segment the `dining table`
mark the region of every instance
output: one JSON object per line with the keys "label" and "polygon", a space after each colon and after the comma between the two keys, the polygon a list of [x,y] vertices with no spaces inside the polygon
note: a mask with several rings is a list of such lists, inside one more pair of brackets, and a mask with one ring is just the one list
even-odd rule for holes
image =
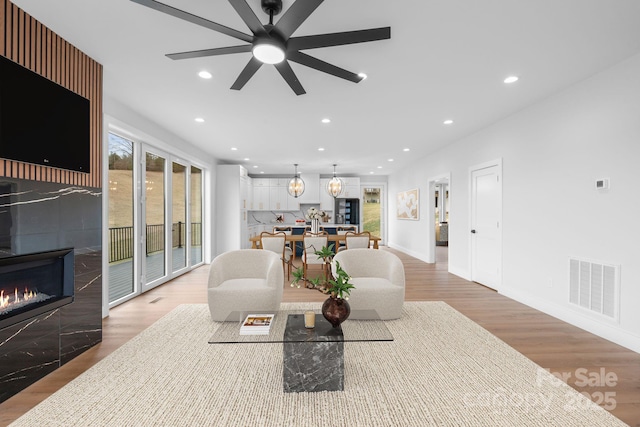
{"label": "dining table", "polygon": [[[327,234],[326,236],[329,243],[334,243],[336,247],[342,242],[346,242],[346,236],[343,234]],[[297,245],[297,242],[303,242],[304,236],[303,234],[287,234],[285,237],[286,242],[293,242],[294,246]],[[261,235],[257,235],[250,238],[252,245],[252,249],[259,249],[259,244],[261,239]],[[373,245],[373,249],[378,249],[381,238],[377,236],[371,235],[370,239]],[[293,251],[293,258],[294,260],[296,255],[295,252],[297,251]]]}

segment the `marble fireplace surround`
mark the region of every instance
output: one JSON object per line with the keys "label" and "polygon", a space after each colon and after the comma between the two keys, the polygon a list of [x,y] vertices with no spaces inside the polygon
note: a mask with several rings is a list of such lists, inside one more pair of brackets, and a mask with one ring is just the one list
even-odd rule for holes
{"label": "marble fireplace surround", "polygon": [[7,399],[98,343],[102,339],[101,216],[102,193],[100,189],[10,178],[0,178],[0,258],[68,248],[74,248],[74,301],[69,304],[24,320],[0,330],[0,402]]}
{"label": "marble fireplace surround", "polygon": [[62,249],[64,250],[42,252],[31,254],[0,258],[0,314],[0,330],[63,306],[73,301],[74,287],[74,254],[73,249]]}

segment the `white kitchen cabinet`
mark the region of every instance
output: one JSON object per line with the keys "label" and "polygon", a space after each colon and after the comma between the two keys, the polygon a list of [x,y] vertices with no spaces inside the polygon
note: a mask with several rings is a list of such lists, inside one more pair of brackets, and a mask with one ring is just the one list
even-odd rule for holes
{"label": "white kitchen cabinet", "polygon": [[253,204],[254,197],[253,196],[253,180],[251,177],[247,177],[246,183],[247,193],[246,198],[247,208],[248,210],[252,210],[254,209]]}
{"label": "white kitchen cabinet", "polygon": [[345,189],[339,198],[361,198],[360,189],[360,177],[349,177],[347,178],[342,178],[343,182],[345,185]]}
{"label": "white kitchen cabinet", "polygon": [[254,210],[268,210],[270,207],[270,186],[253,186],[253,201],[252,205]]}
{"label": "white kitchen cabinet", "polygon": [[300,198],[296,198],[288,194],[288,190],[287,192],[287,202],[288,210],[291,211],[296,211],[300,209]]}
{"label": "white kitchen cabinet", "polygon": [[269,189],[269,210],[288,210],[288,193],[286,187],[278,186],[270,186]]}
{"label": "white kitchen cabinet", "polygon": [[242,218],[241,219],[240,242],[240,249],[246,249],[250,248],[249,236],[249,232],[247,224],[247,211],[243,210],[241,214]]}
{"label": "white kitchen cabinet", "polygon": [[285,178],[273,178],[269,179],[269,186],[272,187],[288,187],[288,185],[289,179]]}
{"label": "white kitchen cabinet", "polygon": [[322,178],[319,183],[319,187],[320,207],[322,210],[329,211],[334,211],[334,198],[326,191],[326,187],[330,179],[328,178]]}
{"label": "white kitchen cabinet", "polygon": [[296,206],[292,209],[297,209],[300,203],[320,203],[319,188],[319,174],[299,174],[305,183],[305,190],[303,194],[294,201]]}
{"label": "white kitchen cabinet", "polygon": [[250,178],[245,176],[240,176],[240,188],[241,196],[240,200],[241,204],[241,209],[245,209],[245,210],[250,208],[249,191],[250,182]]}
{"label": "white kitchen cabinet", "polygon": [[345,190],[341,196],[339,197],[344,198],[360,198],[360,187],[358,186],[347,186],[346,185]]}

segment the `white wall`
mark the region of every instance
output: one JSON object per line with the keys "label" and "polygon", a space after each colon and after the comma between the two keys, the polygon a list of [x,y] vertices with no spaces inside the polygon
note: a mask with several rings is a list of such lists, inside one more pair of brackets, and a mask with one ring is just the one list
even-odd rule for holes
{"label": "white wall", "polygon": [[[389,244],[426,261],[430,255],[428,205],[428,179],[441,174],[451,173],[451,192],[449,266],[451,273],[469,278],[469,167],[501,157],[503,166],[503,260],[502,293],[634,350],[640,352],[640,288],[637,284],[640,274],[638,241],[640,237],[640,166],[640,54],[553,96],[417,162],[389,179]],[[621,265],[621,300],[619,324],[601,319],[568,304],[568,260],[570,256]],[[421,194],[421,221],[402,221],[395,218],[395,193],[417,187]],[[605,192],[594,189],[594,180],[604,177],[610,178],[611,188]]]}

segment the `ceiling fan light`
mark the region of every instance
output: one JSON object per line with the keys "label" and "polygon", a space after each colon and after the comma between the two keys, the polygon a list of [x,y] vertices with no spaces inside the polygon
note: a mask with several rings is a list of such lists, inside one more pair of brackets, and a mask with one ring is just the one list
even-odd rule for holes
{"label": "ceiling fan light", "polygon": [[284,50],[277,46],[272,44],[266,43],[259,43],[254,46],[252,50],[254,57],[260,61],[267,64],[276,64],[282,62],[285,58],[285,54]]}

